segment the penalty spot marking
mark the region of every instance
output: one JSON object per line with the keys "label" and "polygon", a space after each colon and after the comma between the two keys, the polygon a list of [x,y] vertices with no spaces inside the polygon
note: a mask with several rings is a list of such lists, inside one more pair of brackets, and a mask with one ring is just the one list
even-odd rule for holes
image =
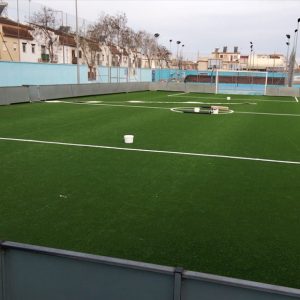
{"label": "penalty spot marking", "polygon": [[99,145],[81,144],[73,143],[69,143],[49,141],[26,139],[11,138],[5,137],[0,137],[0,140],[7,141],[44,144],[58,145],[76,147],[94,148],[103,149],[107,149],[124,151],[143,152],[151,153],[166,154],[185,156],[203,157],[218,158],[238,160],[254,161],[272,163],[283,164],[287,164],[300,165],[300,161],[296,161],[276,160],[264,158],[243,157],[237,156],[222,155],[214,154],[196,153],[184,152],[170,151],[150,149],[128,148],[122,147],[118,147]]}

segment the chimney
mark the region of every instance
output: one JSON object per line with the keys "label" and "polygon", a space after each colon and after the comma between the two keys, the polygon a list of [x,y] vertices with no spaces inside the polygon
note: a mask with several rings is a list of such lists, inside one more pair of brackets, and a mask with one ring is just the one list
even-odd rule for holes
{"label": "chimney", "polygon": [[226,53],[227,51],[227,46],[224,46],[223,49],[223,53]]}
{"label": "chimney", "polygon": [[238,53],[238,47],[236,45],[234,48],[234,53]]}

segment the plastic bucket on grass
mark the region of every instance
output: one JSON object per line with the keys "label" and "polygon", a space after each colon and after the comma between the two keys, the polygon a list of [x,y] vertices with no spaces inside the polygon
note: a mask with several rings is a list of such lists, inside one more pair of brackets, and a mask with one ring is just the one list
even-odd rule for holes
{"label": "plastic bucket on grass", "polygon": [[219,109],[217,108],[212,108],[212,114],[218,114],[219,113]]}
{"label": "plastic bucket on grass", "polygon": [[130,144],[133,143],[134,137],[134,135],[124,135],[124,141],[126,144]]}

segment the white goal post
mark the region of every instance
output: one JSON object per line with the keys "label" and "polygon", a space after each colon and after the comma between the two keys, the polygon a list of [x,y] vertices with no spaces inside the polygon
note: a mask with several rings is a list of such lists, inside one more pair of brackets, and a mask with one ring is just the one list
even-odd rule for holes
{"label": "white goal post", "polygon": [[268,81],[268,72],[256,71],[230,71],[216,70],[216,77],[215,81],[216,87],[216,93],[229,94],[251,94],[255,95],[256,94],[265,95],[266,93]]}

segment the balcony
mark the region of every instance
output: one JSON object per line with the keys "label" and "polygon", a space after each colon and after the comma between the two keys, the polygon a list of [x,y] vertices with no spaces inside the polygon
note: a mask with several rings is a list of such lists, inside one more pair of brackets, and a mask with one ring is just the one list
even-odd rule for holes
{"label": "balcony", "polygon": [[41,61],[44,62],[49,62],[50,61],[49,54],[41,54]]}

